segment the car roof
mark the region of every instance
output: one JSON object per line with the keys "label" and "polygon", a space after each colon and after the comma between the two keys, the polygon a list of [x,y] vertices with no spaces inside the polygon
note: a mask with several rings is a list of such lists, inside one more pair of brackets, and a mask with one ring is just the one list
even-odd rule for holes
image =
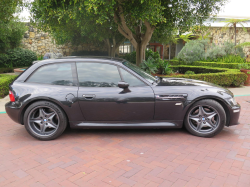
{"label": "car roof", "polygon": [[38,63],[39,61],[39,65],[41,63],[50,63],[59,62],[63,60],[63,62],[68,61],[73,61],[71,60],[78,61],[83,61],[92,60],[94,61],[99,60],[112,61],[119,62],[123,62],[127,60],[124,59],[115,57],[101,56],[68,56],[66,57],[62,57],[54,59],[49,59],[38,61],[34,61],[33,64]]}

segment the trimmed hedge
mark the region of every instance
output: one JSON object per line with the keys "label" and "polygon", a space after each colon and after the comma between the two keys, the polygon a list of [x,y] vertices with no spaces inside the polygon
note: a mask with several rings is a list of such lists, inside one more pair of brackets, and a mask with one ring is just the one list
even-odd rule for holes
{"label": "trimmed hedge", "polygon": [[37,60],[37,56],[35,52],[25,49],[20,48],[17,48],[13,49],[7,50],[5,54],[0,54],[0,67],[20,67],[31,66],[33,61],[35,61]]}
{"label": "trimmed hedge", "polygon": [[207,62],[201,61],[193,62],[192,64],[188,64],[184,62],[181,62],[177,60],[172,60],[169,62],[173,65],[182,65],[197,66],[203,66],[214,67],[225,68],[234,69],[238,69],[238,67],[239,63],[230,63],[214,62]]}
{"label": "trimmed hedge", "polygon": [[177,66],[171,66],[171,68],[175,71],[177,71],[184,74],[187,71],[195,71],[193,72],[198,73],[200,74],[187,75],[161,76],[162,77],[171,77],[184,78],[200,80],[205,81],[216,84],[222,86],[239,86],[243,84],[247,78],[245,74],[240,72],[240,70],[236,69],[220,68],[195,66],[179,65]]}
{"label": "trimmed hedge", "polygon": [[8,95],[9,91],[9,84],[13,82],[12,81],[18,76],[14,75],[4,75],[0,74],[0,97],[4,97],[4,96]]}

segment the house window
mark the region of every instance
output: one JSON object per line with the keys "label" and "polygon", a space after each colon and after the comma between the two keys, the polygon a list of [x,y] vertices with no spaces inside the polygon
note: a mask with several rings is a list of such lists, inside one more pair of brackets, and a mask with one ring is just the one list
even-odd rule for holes
{"label": "house window", "polygon": [[119,54],[123,54],[130,53],[133,51],[133,47],[131,43],[128,41],[125,42],[119,46]]}

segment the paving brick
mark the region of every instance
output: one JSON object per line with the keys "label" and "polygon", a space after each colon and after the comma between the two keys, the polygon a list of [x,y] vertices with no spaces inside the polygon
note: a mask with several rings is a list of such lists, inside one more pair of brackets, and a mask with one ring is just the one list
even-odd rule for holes
{"label": "paving brick", "polygon": [[250,110],[250,104],[244,101],[250,100],[250,97],[238,97],[237,100],[241,103],[242,109],[240,119],[241,124],[236,126],[229,127],[225,127],[222,132],[215,137],[209,139],[192,136],[183,130],[177,129],[171,130],[167,129],[157,130],[68,130],[58,140],[43,142],[35,139],[28,135],[23,126],[14,123],[6,114],[0,114],[0,186],[49,186],[53,187],[60,186],[120,186],[134,186],[138,187],[151,186],[159,186],[163,187],[174,186],[197,187],[202,186],[221,187],[250,186],[250,118],[249,114]]}

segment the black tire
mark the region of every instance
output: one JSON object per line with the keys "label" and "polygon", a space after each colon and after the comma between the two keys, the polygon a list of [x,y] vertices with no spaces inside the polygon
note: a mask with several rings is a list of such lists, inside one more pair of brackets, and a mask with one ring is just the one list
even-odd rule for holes
{"label": "black tire", "polygon": [[[44,140],[44,141],[56,139],[58,137],[64,132],[67,126],[67,119],[66,115],[62,109],[56,105],[48,101],[39,101],[30,105],[26,110],[24,114],[24,124],[26,129],[30,135],[40,140]],[[41,112],[43,115],[43,117],[40,117]]]}
{"label": "black tire", "polygon": [[[221,131],[224,127],[226,123],[226,114],[224,109],[221,105],[221,104],[214,100],[210,99],[206,99],[198,101],[191,106],[186,115],[185,119],[184,124],[187,130],[192,134],[196,136],[203,137],[212,137],[216,135],[221,132]],[[199,112],[202,111],[204,112]]]}

